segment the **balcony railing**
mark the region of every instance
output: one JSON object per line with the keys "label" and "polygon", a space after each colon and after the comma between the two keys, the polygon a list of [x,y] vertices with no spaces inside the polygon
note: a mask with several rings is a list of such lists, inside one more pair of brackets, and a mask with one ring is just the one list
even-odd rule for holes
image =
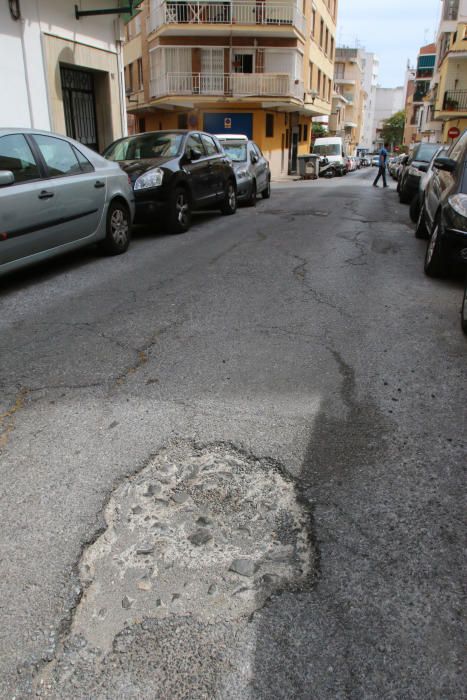
{"label": "balcony railing", "polygon": [[264,2],[260,3],[246,3],[234,2],[161,2],[150,14],[148,20],[148,28],[149,32],[153,31],[164,25],[177,24],[197,25],[201,24],[228,25],[281,26],[291,26],[297,28],[303,35],[305,31],[305,17],[294,4]]}
{"label": "balcony railing", "polygon": [[467,112],[467,90],[457,90],[455,91],[446,91],[444,96],[443,107],[443,111]]}
{"label": "balcony railing", "polygon": [[155,98],[172,95],[180,96],[185,95],[229,96],[236,97],[287,97],[303,101],[304,87],[301,81],[292,79],[288,74],[269,74],[255,73],[251,74],[233,73],[223,74],[179,73],[168,73],[155,78],[150,82],[151,96]]}

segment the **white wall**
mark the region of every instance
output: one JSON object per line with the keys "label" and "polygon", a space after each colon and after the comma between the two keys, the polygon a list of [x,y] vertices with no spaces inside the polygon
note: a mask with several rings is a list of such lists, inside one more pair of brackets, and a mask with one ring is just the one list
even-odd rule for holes
{"label": "white wall", "polygon": [[[0,110],[0,126],[33,127],[43,129],[51,129],[51,118],[48,94],[43,42],[46,35],[50,35],[117,54],[117,47],[114,20],[117,16],[88,17],[76,21],[74,8],[76,0],[21,0],[21,19],[16,21],[11,18],[7,2],[0,2],[0,93],[2,97],[2,106]],[[96,8],[96,0],[82,0],[80,6],[82,10]],[[116,0],[99,0],[98,6],[103,9],[116,6]]]}
{"label": "white wall", "polygon": [[383,121],[404,108],[405,104],[404,99],[405,99],[404,88],[405,87],[401,86],[396,88],[384,88],[378,87],[376,90],[376,101],[374,123],[372,133],[372,144],[374,145],[376,138],[376,130],[381,127]]}
{"label": "white wall", "polygon": [[379,59],[375,54],[365,52],[363,55],[364,66],[363,81],[363,87],[366,94],[365,104],[363,114],[362,129],[359,147],[370,149],[372,148],[372,137],[375,114],[376,102],[376,93],[379,70]]}

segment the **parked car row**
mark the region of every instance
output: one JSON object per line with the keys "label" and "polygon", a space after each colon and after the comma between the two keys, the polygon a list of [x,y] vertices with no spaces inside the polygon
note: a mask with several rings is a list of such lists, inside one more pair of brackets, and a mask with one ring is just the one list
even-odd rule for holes
{"label": "parked car row", "polygon": [[[448,275],[453,266],[467,265],[467,129],[450,148],[432,144],[420,144],[404,166],[406,170],[413,169],[406,177],[417,178],[417,186],[411,204],[412,219],[417,210],[415,237],[428,240],[424,261],[424,271],[430,277],[443,277]],[[463,330],[467,334],[467,283],[463,297],[461,320]],[[405,192],[414,192],[414,185],[411,181]],[[420,170],[419,164],[428,165]],[[417,205],[413,206],[413,199],[417,199]],[[430,161],[425,160],[431,151]]]}
{"label": "parked car row", "polygon": [[95,242],[105,252],[112,255],[124,253],[128,249],[133,223],[153,223],[164,221],[170,233],[181,233],[189,230],[193,211],[201,209],[218,209],[225,215],[233,215],[237,208],[237,199],[253,206],[259,192],[265,199],[270,197],[270,165],[256,144],[244,136],[236,136],[234,140],[201,132],[184,130],[149,132],[120,139],[109,146],[101,156],[80,143],[64,136],[27,129],[0,129],[0,272],[10,271]]}

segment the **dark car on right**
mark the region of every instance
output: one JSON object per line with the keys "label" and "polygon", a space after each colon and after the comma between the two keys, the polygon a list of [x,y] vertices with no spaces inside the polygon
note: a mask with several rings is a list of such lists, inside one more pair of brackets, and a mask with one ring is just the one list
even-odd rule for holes
{"label": "dark car on right", "polygon": [[434,162],[433,174],[427,186],[422,208],[418,219],[416,233],[417,237],[429,237],[424,264],[425,273],[431,277],[442,277],[447,273],[450,263],[455,262],[467,263],[467,131],[466,129],[456,143],[452,145],[447,154],[437,157]]}
{"label": "dark car on right", "polygon": [[439,144],[427,143],[418,143],[415,147],[411,155],[403,166],[399,173],[398,188],[400,203],[410,204],[413,198],[418,195],[420,179],[423,174],[427,172],[430,162],[440,146]]}

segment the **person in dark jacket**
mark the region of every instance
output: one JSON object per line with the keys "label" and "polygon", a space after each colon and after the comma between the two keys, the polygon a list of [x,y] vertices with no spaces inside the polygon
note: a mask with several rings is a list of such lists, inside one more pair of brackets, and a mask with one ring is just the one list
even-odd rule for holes
{"label": "person in dark jacket", "polygon": [[388,150],[389,144],[386,143],[381,149],[379,155],[379,168],[378,173],[373,183],[373,186],[377,187],[379,179],[381,176],[383,180],[383,187],[387,187],[386,175],[386,171],[388,154]]}

